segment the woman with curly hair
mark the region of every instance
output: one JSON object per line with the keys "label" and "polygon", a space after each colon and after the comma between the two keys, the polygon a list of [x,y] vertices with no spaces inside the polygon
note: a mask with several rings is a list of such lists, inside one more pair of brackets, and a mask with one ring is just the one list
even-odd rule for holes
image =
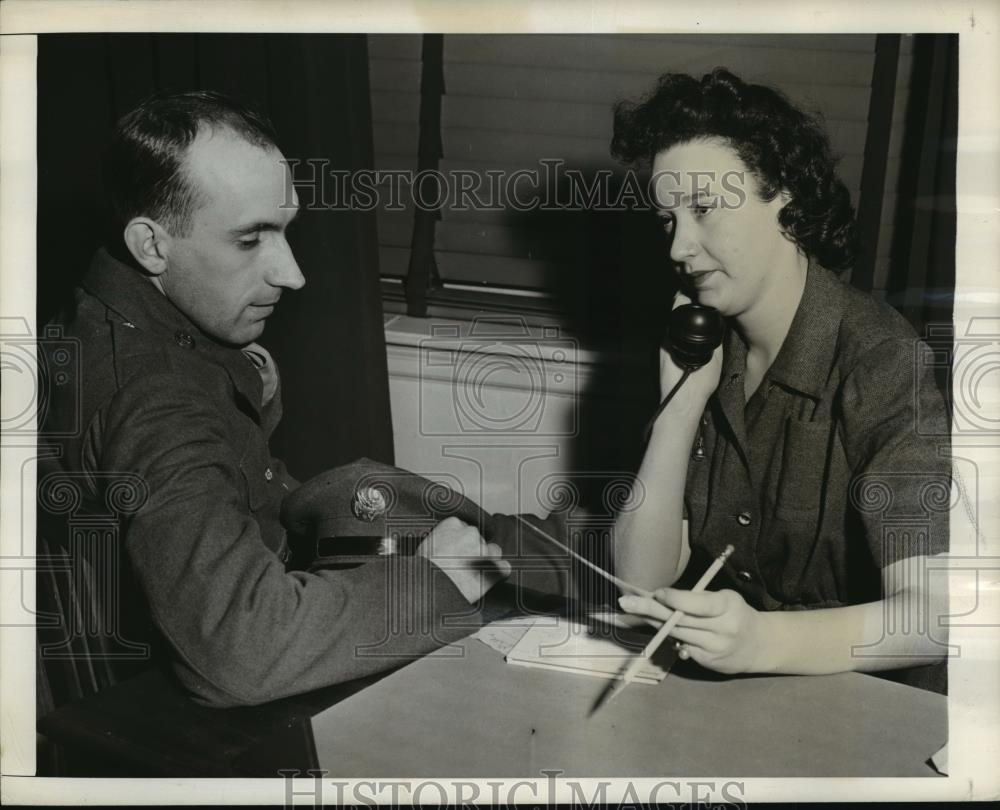
{"label": "woman with curly hair", "polygon": [[[946,407],[926,365],[916,361],[924,347],[898,312],[839,280],[833,271],[851,267],[858,243],[853,210],[821,125],[773,89],[744,82],[722,68],[701,78],[667,73],[644,101],[617,105],[612,152],[627,163],[651,162],[650,185],[681,291],[673,305],[692,299],[720,310],[729,329],[709,363],[693,372],[655,419],[634,489],[638,508],[620,515],[614,561],[619,577],[655,591],[655,599],[624,595],[619,602],[628,611],[665,619],[674,608],[686,614],[672,635],[682,655],[721,672],[831,673],[849,670],[907,670],[906,680],[941,683],[942,666],[945,649],[937,617],[947,612],[942,575],[928,576],[927,558],[947,550],[950,491]],[[736,549],[716,581],[719,590],[701,593],[684,590],[729,543]],[[662,394],[672,390],[684,371],[664,349],[659,360]]]}

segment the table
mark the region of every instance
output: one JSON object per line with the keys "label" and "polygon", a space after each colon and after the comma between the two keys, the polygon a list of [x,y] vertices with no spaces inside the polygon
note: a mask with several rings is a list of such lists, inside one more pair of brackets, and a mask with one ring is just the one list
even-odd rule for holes
{"label": "table", "polygon": [[721,677],[693,665],[678,666],[659,684],[634,684],[589,716],[604,679],[505,664],[501,654],[474,640],[467,640],[401,670],[353,697],[311,718],[317,765],[332,777],[427,777],[449,773],[472,778],[543,778],[543,770],[559,771],[567,777],[648,777],[722,774],[735,777],[828,776],[917,776],[935,773],[924,763],[947,741],[946,702],[942,696],[857,673],[818,677]]}
{"label": "table", "polygon": [[724,677],[701,669],[691,662],[677,664],[666,679],[657,685],[634,684],[587,721],[586,713],[604,682],[600,679],[507,665],[501,654],[470,638],[390,673],[255,707],[220,710],[193,705],[169,679],[155,670],[41,718],[38,729],[56,741],[104,753],[131,775],[186,776],[277,776],[280,769],[325,769],[330,777],[540,777],[540,769],[561,769],[565,776],[615,777],[724,775],[728,777],[826,776],[932,776],[936,773],[926,762],[947,740],[947,701],[943,696],[857,673],[815,677]]}

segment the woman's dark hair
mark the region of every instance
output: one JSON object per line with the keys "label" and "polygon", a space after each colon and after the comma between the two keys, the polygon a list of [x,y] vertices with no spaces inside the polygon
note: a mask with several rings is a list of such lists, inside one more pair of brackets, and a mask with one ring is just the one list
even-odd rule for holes
{"label": "woman's dark hair", "polygon": [[220,93],[211,91],[188,91],[155,94],[118,120],[111,142],[107,168],[109,192],[118,224],[123,225],[136,216],[147,216],[158,222],[172,234],[182,236],[187,233],[199,190],[185,172],[183,162],[185,152],[202,128],[231,130],[251,144],[264,148],[275,148],[276,136],[270,122],[261,114]]}
{"label": "woman's dark hair", "polygon": [[770,201],[784,189],[792,199],[779,212],[779,223],[786,234],[810,257],[829,269],[843,269],[852,265],[858,250],[857,227],[848,191],[836,173],[829,141],[819,120],[798,109],[779,91],[765,86],[746,83],[724,68],[717,68],[699,80],[687,74],[672,73],[661,76],[654,91],[638,103],[622,101],[615,106],[612,154],[627,164],[651,159],[672,146],[700,139],[717,138],[727,143],[756,178],[762,201]]}

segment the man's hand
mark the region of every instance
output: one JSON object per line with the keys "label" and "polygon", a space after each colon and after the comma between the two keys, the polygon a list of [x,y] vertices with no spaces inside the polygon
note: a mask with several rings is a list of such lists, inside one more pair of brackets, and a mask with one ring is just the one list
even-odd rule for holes
{"label": "man's hand", "polygon": [[415,553],[430,560],[449,577],[470,604],[478,601],[497,583],[507,578],[511,572],[511,564],[502,558],[500,546],[492,543],[486,543],[476,528],[466,524],[456,517],[449,517],[442,521],[430,532]]}
{"label": "man's hand", "polygon": [[685,615],[671,633],[671,637],[682,643],[687,654],[681,657],[690,657],[703,666],[726,674],[766,671],[768,635],[765,630],[765,616],[749,606],[738,592],[730,590],[711,592],[694,592],[670,588],[662,588],[654,592],[655,599],[629,595],[620,598],[619,603],[625,612],[666,620],[674,610],[682,610]]}

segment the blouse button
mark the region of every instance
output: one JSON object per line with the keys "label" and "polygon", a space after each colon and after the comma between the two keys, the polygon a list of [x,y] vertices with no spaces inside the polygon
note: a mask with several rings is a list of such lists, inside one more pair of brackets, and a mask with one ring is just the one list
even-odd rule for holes
{"label": "blouse button", "polygon": [[738,577],[744,581],[748,582],[752,581],[752,576],[749,571],[744,570],[738,571]]}
{"label": "blouse button", "polygon": [[175,341],[178,346],[189,349],[194,346],[194,340],[190,334],[179,330],[174,334]]}
{"label": "blouse button", "polygon": [[273,473],[271,469],[267,468],[264,473],[264,477],[266,481],[270,482],[273,478]]}
{"label": "blouse button", "polygon": [[740,526],[746,527],[750,526],[752,522],[752,518],[750,512],[745,511],[738,514],[736,518]]}

